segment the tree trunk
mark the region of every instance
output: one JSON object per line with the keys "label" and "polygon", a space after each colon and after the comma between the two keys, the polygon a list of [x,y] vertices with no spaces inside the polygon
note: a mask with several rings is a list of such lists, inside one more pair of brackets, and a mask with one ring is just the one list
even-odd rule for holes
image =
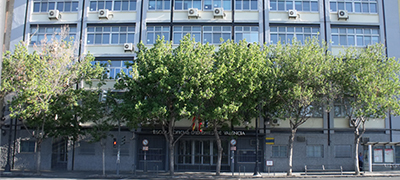
{"label": "tree trunk", "polygon": [[216,175],[219,176],[220,174],[221,168],[222,154],[223,150],[220,137],[218,133],[217,127],[214,123],[214,130],[213,130],[215,135],[218,149],[218,158],[216,166]]}
{"label": "tree trunk", "polygon": [[356,164],[354,164],[355,170],[355,175],[359,175],[360,174],[359,163],[358,153],[359,149],[360,135],[358,126],[356,127],[355,128],[354,135],[355,135],[354,139],[355,149],[354,163]]}
{"label": "tree trunk", "polygon": [[105,140],[101,139],[102,153],[102,160],[103,172],[103,176],[105,176],[106,175],[105,170],[105,145],[103,141]]}
{"label": "tree trunk", "polygon": [[289,161],[288,165],[289,163],[289,168],[287,172],[287,175],[290,176],[292,175],[293,167],[293,149],[294,139],[297,129],[298,128],[292,128],[290,137],[289,138]]}
{"label": "tree trunk", "polygon": [[173,121],[171,121],[168,126],[168,139],[167,139],[169,147],[169,157],[170,171],[170,175],[173,176],[174,176],[174,142],[173,125]]}
{"label": "tree trunk", "polygon": [[41,147],[43,139],[39,137],[37,137],[37,147],[36,151],[37,157],[36,161],[37,159],[36,166],[36,171],[39,175],[41,167]]}

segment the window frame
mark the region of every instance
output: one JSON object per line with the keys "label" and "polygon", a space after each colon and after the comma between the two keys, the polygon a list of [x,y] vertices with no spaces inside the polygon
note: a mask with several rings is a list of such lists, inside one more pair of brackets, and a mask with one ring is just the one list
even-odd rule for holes
{"label": "window frame", "polygon": [[[164,40],[166,41],[170,41],[170,33],[171,29],[170,26],[162,25],[150,25],[146,26],[146,45],[151,45],[155,44],[158,38],[158,32],[161,36],[160,37],[161,40],[164,36]],[[149,34],[152,33],[152,42],[149,42]],[[149,30],[149,28],[153,29],[154,30]],[[157,28],[160,28],[160,30],[155,29]],[[165,37],[165,34],[167,34],[167,37]]]}
{"label": "window frame", "polygon": [[[270,8],[269,11],[276,12],[286,12],[289,10],[295,10],[301,12],[319,12],[319,7],[318,0],[270,0],[269,7]],[[301,5],[302,6],[301,10],[297,9],[296,6],[296,2],[302,2]],[[309,10],[304,10],[304,5],[307,1],[309,4],[308,6]],[[279,2],[283,2],[283,9],[278,8],[280,7]],[[292,7],[287,7],[288,4],[291,4]],[[315,10],[313,5],[317,5],[316,6],[317,9]]]}
{"label": "window frame", "polygon": [[[137,0],[90,0],[89,3],[89,12],[95,12],[100,10],[101,9],[107,9],[114,12],[124,12],[133,11],[137,11]],[[120,9],[115,9],[117,1],[118,2],[120,2],[120,6],[119,4]],[[103,5],[100,9],[99,6],[99,2],[103,2]],[[93,3],[95,3],[96,8],[92,8]],[[106,7],[108,6],[107,3],[111,3],[110,7]],[[125,3],[123,2],[127,2],[127,6],[123,4]],[[123,9],[125,7],[128,9]],[[133,4],[134,6],[131,5]],[[133,6],[133,10],[132,8]]]}
{"label": "window frame", "polygon": [[[347,47],[351,46],[358,47],[367,47],[368,45],[372,45],[376,43],[380,43],[380,35],[379,28],[377,27],[332,27],[331,30],[331,46],[342,47],[342,46]],[[345,45],[341,44],[341,36],[345,36],[346,38],[346,43]],[[349,37],[350,37],[353,36],[354,40],[354,45],[349,45]],[[362,39],[362,45],[359,45],[359,37],[363,38]],[[366,44],[366,37],[368,37],[370,42],[369,44]],[[334,40],[338,39],[339,43],[336,43]],[[376,38],[377,40],[376,42],[372,39]],[[366,35],[365,30],[369,30],[368,31]],[[334,36],[338,36],[335,39]],[[374,33],[374,29],[375,31],[377,33]]]}
{"label": "window frame", "polygon": [[[258,5],[258,1],[256,0],[235,0],[234,6],[235,11],[257,11],[259,10]],[[248,2],[248,9],[244,9],[244,5],[245,3],[243,2]],[[252,3],[256,2],[255,3],[255,4]],[[237,6],[241,5],[240,6],[240,7]],[[255,9],[254,7],[255,5]]]}
{"label": "window frame", "polygon": [[[130,77],[132,77],[132,74],[129,73],[134,71],[133,70],[132,67],[126,68],[125,62],[132,63],[134,62],[131,60],[117,59],[119,60],[114,59],[112,60],[96,60],[91,62],[92,65],[99,63],[104,66],[104,67],[106,71],[107,79],[116,79],[118,78],[120,73],[123,71]],[[115,66],[118,62],[119,64],[120,65]]]}
{"label": "window frame", "polygon": [[[54,0],[50,1],[46,0],[34,0],[32,4],[32,12],[35,13],[47,13],[51,10],[59,10],[59,12],[70,13],[75,13],[79,11],[79,9],[80,1],[76,0]],[[71,9],[67,10],[66,9],[66,3],[70,3],[69,8]],[[58,5],[62,3],[63,4],[62,8],[64,9],[62,10],[60,10]],[[46,10],[43,10],[43,5],[46,4]],[[50,9],[50,4],[53,4],[53,7],[51,8]],[[35,10],[37,5],[38,5],[38,11]]]}
{"label": "window frame", "polygon": [[[170,0],[149,0],[148,3],[148,5],[147,10],[150,11],[170,11],[171,9],[172,1]],[[151,2],[154,2],[154,9],[150,9],[151,5],[150,7]],[[161,2],[161,6],[162,6],[161,8],[157,8],[157,4],[159,4],[156,2]],[[165,6],[168,4],[168,7]],[[167,3],[168,2],[170,3]]]}
{"label": "window frame", "polygon": [[[323,145],[306,145],[306,157],[309,158],[323,158],[324,156],[324,150]],[[316,154],[317,152],[317,148],[321,149],[320,150],[320,155]],[[313,149],[308,149],[311,148]],[[312,151],[309,151],[310,150]]]}
{"label": "window frame", "polygon": [[[36,141],[30,140],[22,140],[20,141],[19,152],[22,153],[36,153]],[[27,145],[28,146],[27,148],[29,149],[26,149],[26,147]],[[26,145],[24,144],[29,143]],[[33,144],[33,148],[32,146]]]}
{"label": "window frame", "polygon": [[[272,145],[271,156],[271,157],[278,158],[287,158],[288,156],[288,146],[286,145]],[[278,148],[276,153],[273,153],[277,150],[273,148],[275,147]],[[277,152],[280,155],[276,155]]]}
{"label": "window frame", "polygon": [[[281,41],[282,44],[285,44],[288,40],[287,35],[293,35],[293,37],[289,42],[291,43],[294,37],[295,38],[296,36],[297,41],[299,41],[303,44],[307,41],[305,40],[309,40],[308,37],[310,37],[310,39],[314,37],[318,37],[316,38],[320,39],[320,27],[318,26],[270,26],[270,44],[275,44],[280,41],[279,39],[281,34],[285,36],[285,41],[283,42]],[[276,43],[274,42],[273,41],[272,35],[276,35],[277,37],[277,41]],[[288,28],[294,28],[292,32],[290,29],[288,32]],[[302,38],[302,39],[297,38],[297,36],[300,36],[301,34]],[[276,28],[276,32],[272,30]],[[301,27],[301,31],[297,29]],[[284,30],[280,29],[282,28],[286,28]],[[310,31],[308,33],[308,27]]]}
{"label": "window frame", "polygon": [[[135,43],[136,27],[135,25],[105,25],[97,26],[94,24],[92,25],[88,25],[86,28],[86,45],[122,45],[125,43]],[[108,33],[108,43],[104,43],[104,38]],[[99,35],[100,37],[100,43],[97,43],[96,37]],[[123,34],[125,36],[125,40],[123,43],[121,40]],[[113,39],[115,38],[116,35],[117,37],[118,42],[114,43]],[[93,39],[93,43],[88,41]],[[101,31],[97,29],[101,27]],[[120,28],[118,30],[114,29],[116,28]],[[109,27],[109,30],[105,29]],[[125,30],[121,29],[125,28]],[[130,42],[130,38],[132,38],[131,40]]]}
{"label": "window frame", "polygon": [[[251,43],[259,43],[260,32],[258,31],[260,30],[258,26],[235,26],[234,29],[234,39],[236,43],[237,43],[245,39],[246,39],[246,42]],[[254,35],[255,33],[257,36],[256,41],[250,41],[243,36],[250,36]],[[238,36],[239,32],[240,33],[242,34],[242,38],[239,39]],[[250,28],[251,29],[247,31],[246,28]],[[238,30],[238,28],[241,28],[241,30]]]}
{"label": "window frame", "polygon": [[[329,3],[329,8],[330,12],[336,12],[339,10],[347,10],[348,12],[353,13],[373,14],[377,14],[378,12],[378,1],[376,0],[336,0],[330,0]],[[360,10],[358,13],[356,10],[356,4],[360,3]],[[363,8],[363,4],[367,4],[368,10],[369,11],[364,11]],[[371,11],[371,4],[375,4],[375,12]],[[348,8],[347,4],[351,4],[351,10],[349,12]],[[339,3],[343,3],[343,8],[338,7],[340,6]],[[335,4],[335,8],[333,10],[332,8],[332,4]]]}
{"label": "window frame", "polygon": [[[45,38],[47,38],[47,42],[51,41],[53,37],[57,38],[64,27],[65,26],[67,26],[68,30],[68,37],[66,38],[70,38],[74,37],[72,41],[76,41],[78,32],[77,31],[77,25],[73,24],[64,24],[60,25],[56,24],[33,24],[30,26],[29,39],[29,45],[31,46],[35,44],[37,45],[41,45],[41,41]],[[35,42],[32,40],[36,38]],[[48,29],[52,29],[53,30],[48,30]]]}

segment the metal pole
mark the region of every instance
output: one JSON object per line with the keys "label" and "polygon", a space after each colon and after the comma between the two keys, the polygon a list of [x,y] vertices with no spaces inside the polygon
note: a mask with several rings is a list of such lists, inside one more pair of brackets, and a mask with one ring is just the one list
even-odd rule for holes
{"label": "metal pole", "polygon": [[232,178],[234,175],[234,152],[232,149],[231,154],[231,166]]}

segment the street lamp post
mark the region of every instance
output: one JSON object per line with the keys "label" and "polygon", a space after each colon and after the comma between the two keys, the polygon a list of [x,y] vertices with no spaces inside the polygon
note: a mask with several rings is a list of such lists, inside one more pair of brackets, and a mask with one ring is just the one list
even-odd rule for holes
{"label": "street lamp post", "polygon": [[10,117],[10,128],[8,140],[7,158],[7,162],[5,167],[4,170],[6,172],[11,172],[10,158],[11,154],[11,144],[12,140],[11,142],[12,135],[11,135],[13,123],[12,119]]}

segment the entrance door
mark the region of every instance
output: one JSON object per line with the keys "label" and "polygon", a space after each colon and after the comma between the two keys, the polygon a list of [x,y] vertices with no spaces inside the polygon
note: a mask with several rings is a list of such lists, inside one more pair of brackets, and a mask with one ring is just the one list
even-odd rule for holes
{"label": "entrance door", "polygon": [[55,139],[53,140],[52,149],[52,164],[51,168],[54,170],[66,170],[67,168],[67,155],[68,151],[67,150],[68,140],[65,138],[58,138],[60,139]]}
{"label": "entrance door", "polygon": [[[182,170],[204,170],[208,171],[211,170],[215,170],[218,154],[216,141],[210,140],[180,140],[178,144],[177,151],[177,158],[176,167],[177,171]],[[222,142],[223,150],[221,166],[221,170],[229,170],[228,157],[229,153],[228,146],[228,141],[224,140]]]}

